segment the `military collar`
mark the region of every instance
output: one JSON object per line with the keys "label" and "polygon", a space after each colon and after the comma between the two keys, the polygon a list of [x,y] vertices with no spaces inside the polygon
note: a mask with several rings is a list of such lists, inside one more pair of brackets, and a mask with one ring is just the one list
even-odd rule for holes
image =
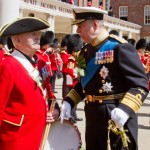
{"label": "military collar", "polygon": [[34,65],[38,63],[38,58],[36,54],[33,55],[32,59],[25,54],[18,50],[18,51],[24,55],[28,60],[30,63]]}
{"label": "military collar", "polygon": [[107,38],[109,37],[109,33],[107,31],[103,31],[99,36],[94,39],[93,40],[91,43],[92,46],[94,47],[101,43]]}

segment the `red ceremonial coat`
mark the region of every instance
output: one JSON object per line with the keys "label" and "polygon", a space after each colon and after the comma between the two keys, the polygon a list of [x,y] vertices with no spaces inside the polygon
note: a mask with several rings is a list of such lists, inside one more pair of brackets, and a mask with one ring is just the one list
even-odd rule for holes
{"label": "red ceremonial coat", "polygon": [[40,49],[42,50],[37,50],[36,53],[39,58],[39,55],[41,59],[42,57],[45,61],[47,65],[49,73],[50,73],[50,76],[52,76],[52,73],[51,62],[48,55],[45,53],[45,50]]}
{"label": "red ceremonial coat", "polygon": [[0,63],[2,59],[3,59],[5,51],[1,49],[0,50]]}
{"label": "red ceremonial coat", "polygon": [[60,56],[63,62],[62,73],[67,73],[67,66],[69,55],[67,52],[68,51],[63,50],[62,52],[61,50]]}
{"label": "red ceremonial coat", "polygon": [[38,68],[38,69],[42,78],[44,83],[43,82],[43,87],[46,88],[46,93],[47,93],[46,97],[47,99],[51,99],[54,98],[55,99],[56,98],[53,92],[52,91],[52,87],[50,83],[50,79],[49,68],[48,70],[49,65],[47,65],[47,64],[43,58],[43,56],[42,58],[39,54],[38,59],[38,66],[37,64]]}
{"label": "red ceremonial coat", "polygon": [[72,87],[74,87],[78,81],[78,77],[77,79],[78,75],[77,70],[77,66],[75,58],[72,56],[71,55],[68,59],[67,68],[67,75],[66,80],[67,86]]}
{"label": "red ceremonial coat", "polygon": [[37,84],[31,77],[28,72],[22,64],[16,59],[12,56],[7,56],[3,61],[0,66],[0,150],[11,150],[9,149],[18,150],[39,150],[39,148],[46,121],[46,116],[47,112],[46,108],[46,104],[42,91]]}
{"label": "red ceremonial coat", "polygon": [[49,58],[51,62],[51,67],[53,71],[58,71],[58,64],[57,57],[56,53],[52,52],[50,53],[48,53]]}

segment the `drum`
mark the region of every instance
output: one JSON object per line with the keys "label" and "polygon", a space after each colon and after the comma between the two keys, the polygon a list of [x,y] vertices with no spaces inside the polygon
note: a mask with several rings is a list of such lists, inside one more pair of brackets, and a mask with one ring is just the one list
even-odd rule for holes
{"label": "drum", "polygon": [[60,120],[56,121],[53,123],[51,125],[47,140],[45,146],[44,150],[78,150],[80,149],[82,144],[81,139],[81,135],[77,127],[70,121],[65,119],[63,123],[60,123]]}

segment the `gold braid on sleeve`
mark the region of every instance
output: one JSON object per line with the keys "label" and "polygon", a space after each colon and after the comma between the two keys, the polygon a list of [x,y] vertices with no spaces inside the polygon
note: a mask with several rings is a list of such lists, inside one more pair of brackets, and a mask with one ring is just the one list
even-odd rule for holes
{"label": "gold braid on sleeve", "polygon": [[72,89],[71,90],[67,95],[67,97],[70,97],[76,106],[81,100],[82,100],[79,94],[78,94],[76,90]]}

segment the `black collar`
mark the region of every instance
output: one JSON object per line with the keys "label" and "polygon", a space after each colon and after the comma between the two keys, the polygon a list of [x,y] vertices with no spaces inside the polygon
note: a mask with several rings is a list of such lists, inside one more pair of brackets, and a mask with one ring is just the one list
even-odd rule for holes
{"label": "black collar", "polygon": [[29,61],[30,63],[34,65],[38,63],[38,58],[36,54],[33,55],[34,60],[30,58],[30,57],[18,50],[18,51],[24,55]]}

